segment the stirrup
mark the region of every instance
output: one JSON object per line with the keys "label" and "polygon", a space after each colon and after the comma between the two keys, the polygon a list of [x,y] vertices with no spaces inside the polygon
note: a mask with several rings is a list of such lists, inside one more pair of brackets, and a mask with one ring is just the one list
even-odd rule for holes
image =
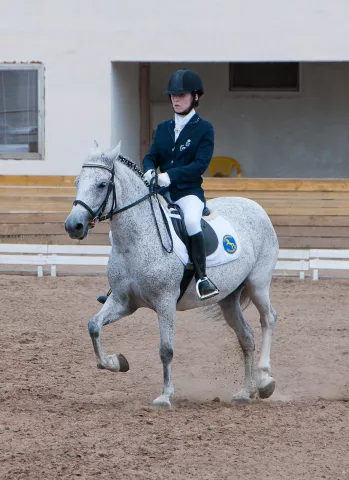
{"label": "stirrup", "polygon": [[[196,284],[196,290],[198,297],[202,300],[204,300],[210,298],[219,294],[219,292],[218,288],[214,285],[212,281],[207,278],[209,277],[202,277],[204,278],[198,280]],[[200,286],[204,281],[207,285],[204,286],[206,291],[206,293],[200,293]]]}

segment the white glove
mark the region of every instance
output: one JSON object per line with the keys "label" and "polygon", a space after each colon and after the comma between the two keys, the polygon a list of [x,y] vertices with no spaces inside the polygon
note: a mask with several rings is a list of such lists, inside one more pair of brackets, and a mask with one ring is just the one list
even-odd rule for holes
{"label": "white glove", "polygon": [[152,178],[155,174],[155,170],[153,169],[151,169],[147,171],[144,175],[144,179],[150,183],[150,182]]}
{"label": "white glove", "polygon": [[168,173],[162,173],[158,175],[158,185],[161,187],[168,187],[170,184],[171,182]]}

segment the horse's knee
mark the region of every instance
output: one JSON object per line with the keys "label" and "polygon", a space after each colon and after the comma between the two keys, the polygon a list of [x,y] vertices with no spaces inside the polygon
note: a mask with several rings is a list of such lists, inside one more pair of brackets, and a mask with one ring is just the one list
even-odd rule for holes
{"label": "horse's knee", "polygon": [[97,337],[99,336],[100,328],[94,318],[91,318],[88,323],[88,330],[91,337]]}
{"label": "horse's knee", "polygon": [[162,344],[159,349],[160,357],[162,363],[167,364],[171,362],[173,358],[174,351],[172,346],[168,344]]}

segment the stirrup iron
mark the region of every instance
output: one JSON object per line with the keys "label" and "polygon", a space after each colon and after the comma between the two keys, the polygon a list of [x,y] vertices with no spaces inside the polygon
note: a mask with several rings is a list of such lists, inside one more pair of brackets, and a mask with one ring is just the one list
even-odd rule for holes
{"label": "stirrup iron", "polygon": [[[203,277],[196,282],[196,290],[198,297],[202,300],[204,300],[210,298],[219,294],[219,292],[218,288],[214,285],[212,281],[207,278],[209,277]],[[204,282],[208,284],[204,286],[207,287],[205,288],[206,292],[200,293],[200,285]]]}

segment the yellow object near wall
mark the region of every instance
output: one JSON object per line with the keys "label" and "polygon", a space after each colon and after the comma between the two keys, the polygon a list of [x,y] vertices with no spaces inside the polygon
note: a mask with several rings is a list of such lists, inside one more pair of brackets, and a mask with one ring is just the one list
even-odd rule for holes
{"label": "yellow object near wall", "polygon": [[210,177],[230,177],[233,168],[237,169],[236,170],[236,175],[238,178],[242,176],[242,171],[241,166],[238,161],[230,157],[213,157],[209,165],[208,170],[209,168]]}

